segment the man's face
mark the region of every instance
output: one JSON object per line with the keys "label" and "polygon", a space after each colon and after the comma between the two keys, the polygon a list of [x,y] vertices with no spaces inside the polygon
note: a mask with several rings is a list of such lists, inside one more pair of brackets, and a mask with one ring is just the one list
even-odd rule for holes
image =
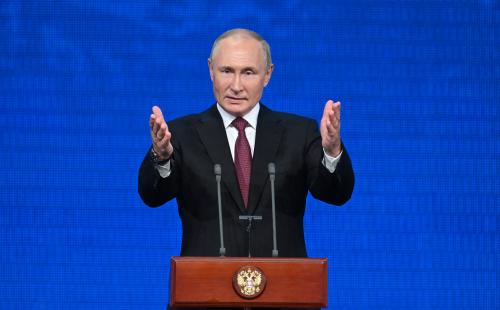
{"label": "man's face", "polygon": [[229,113],[235,116],[242,116],[249,112],[259,101],[262,95],[263,89],[268,83],[272,74],[273,66],[266,68],[266,56],[261,43],[251,37],[241,36],[232,36],[219,41],[212,55],[212,62],[209,58],[208,64],[213,85],[214,96],[220,105]]}

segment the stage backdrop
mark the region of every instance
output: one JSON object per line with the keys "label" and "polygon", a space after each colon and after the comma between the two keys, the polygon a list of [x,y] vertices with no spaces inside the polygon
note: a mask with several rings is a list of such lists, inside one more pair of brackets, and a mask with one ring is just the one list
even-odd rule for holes
{"label": "stage backdrop", "polygon": [[137,193],[138,168],[149,145],[148,119],[152,105],[160,105],[168,119],[203,110],[214,102],[206,61],[214,38],[227,29],[244,26],[262,34],[271,45],[276,70],[262,100],[271,108],[319,119],[328,98],[342,101],[342,136],[352,158],[357,180],[352,200],[340,209],[309,198],[305,222],[309,256],[329,258],[329,307],[333,309],[499,309],[500,214],[499,173],[500,142],[500,3],[494,0],[458,1],[145,1],[75,0],[71,1],[3,0],[0,5],[0,144],[0,309],[164,309],[168,299],[169,256],[180,254],[180,230],[175,200],[155,210],[144,206]]}

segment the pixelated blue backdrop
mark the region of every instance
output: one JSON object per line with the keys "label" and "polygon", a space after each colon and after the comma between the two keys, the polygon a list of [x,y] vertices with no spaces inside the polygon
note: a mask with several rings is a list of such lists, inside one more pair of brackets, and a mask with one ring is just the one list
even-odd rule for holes
{"label": "pixelated blue backdrop", "polygon": [[319,119],[327,98],[343,101],[342,136],[352,158],[357,180],[352,200],[340,209],[309,199],[305,221],[309,256],[329,258],[329,307],[333,309],[499,309],[500,215],[499,173],[500,143],[500,2],[495,0],[403,1],[219,1],[3,0],[0,5],[0,125],[1,131],[0,178],[0,309],[163,309],[168,301],[169,256],[180,254],[180,223],[174,201],[156,210],[144,206],[137,193],[138,168],[149,145],[148,121],[151,105],[160,105],[169,119],[204,109],[214,102],[206,62],[213,39],[228,28],[245,27],[261,33],[271,44],[276,69],[262,101],[272,108]]}

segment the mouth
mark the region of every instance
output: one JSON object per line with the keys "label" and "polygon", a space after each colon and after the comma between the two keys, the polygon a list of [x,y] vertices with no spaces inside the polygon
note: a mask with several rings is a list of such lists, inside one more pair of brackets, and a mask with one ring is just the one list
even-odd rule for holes
{"label": "mouth", "polygon": [[247,98],[243,97],[238,97],[226,96],[227,99],[231,101],[234,101],[239,102],[247,100]]}

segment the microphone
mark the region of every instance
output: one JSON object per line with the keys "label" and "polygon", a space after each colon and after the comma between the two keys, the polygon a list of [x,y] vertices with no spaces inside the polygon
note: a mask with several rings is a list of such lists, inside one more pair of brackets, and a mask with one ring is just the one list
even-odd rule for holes
{"label": "microphone", "polygon": [[214,167],[214,172],[216,179],[217,186],[218,208],[219,223],[220,237],[220,242],[221,246],[219,250],[220,257],[221,256],[225,256],[225,251],[223,233],[222,211],[221,202],[221,191],[220,187],[221,175],[221,165],[219,164],[215,164]]}
{"label": "microphone", "polygon": [[276,234],[276,223],[275,202],[275,189],[274,185],[275,179],[275,175],[276,171],[275,164],[271,162],[271,163],[268,164],[268,171],[270,179],[271,187],[271,192],[272,210],[273,232],[273,244],[272,257],[278,257],[277,241]]}

